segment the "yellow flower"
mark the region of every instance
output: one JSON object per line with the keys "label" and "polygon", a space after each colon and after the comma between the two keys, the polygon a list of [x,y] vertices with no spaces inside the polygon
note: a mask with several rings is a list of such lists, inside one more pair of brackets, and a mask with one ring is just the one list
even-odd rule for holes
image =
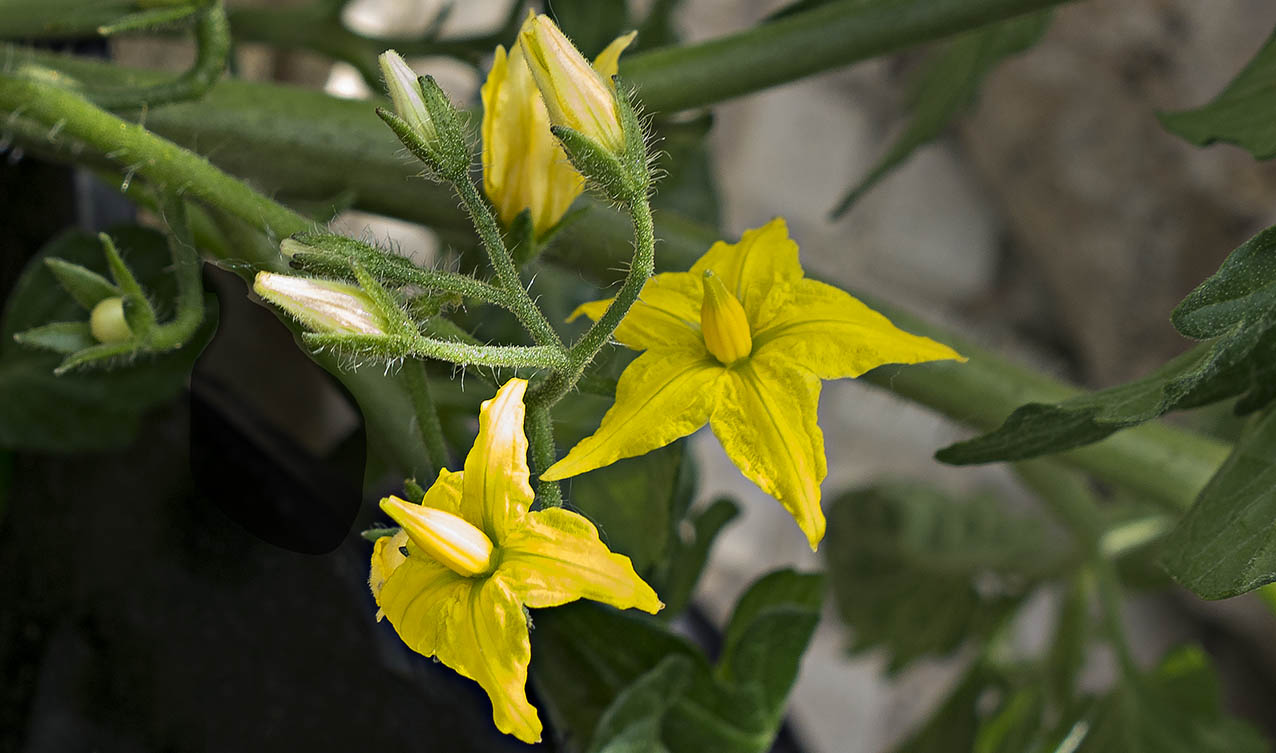
{"label": "yellow flower", "polygon": [[[483,109],[482,134],[482,158],[485,192],[494,205],[501,221],[508,227],[520,212],[530,208],[535,233],[542,235],[554,226],[584,189],[584,179],[568,160],[561,146],[550,130],[549,114],[525,60],[522,45],[515,44],[507,55],[504,46],[497,47],[492,68],[481,90]],[[617,72],[619,55],[633,41],[636,31],[615,39],[594,61],[594,70],[608,82]]]}
{"label": "yellow flower", "polygon": [[481,408],[479,433],[460,473],[444,470],[418,506],[390,496],[380,505],[404,530],[376,541],[372,557],[369,584],[380,610],[411,649],[440,661],[480,684],[491,699],[496,727],[529,743],[540,739],[542,725],[525,692],[531,645],[523,607],[543,609],[587,597],[622,609],[635,607],[654,614],[663,606],[652,589],[635,572],[628,557],[610,552],[588,519],[559,507],[528,512],[533,498],[526,459],[527,441],[523,430],[525,379],[511,379]]}
{"label": "yellow flower", "polygon": [[[825,522],[820,503],[820,484],[826,474],[825,454],[816,411],[822,379],[856,377],[880,365],[964,358],[943,344],[896,329],[886,318],[837,288],[805,278],[784,219],[777,218],[762,228],[746,231],[738,244],[716,243],[685,273],[664,273],[652,277],[614,335],[619,342],[643,353],[621,374],[613,407],[604,415],[600,427],[542,475],[543,480],[563,479],[659,448],[709,423],[730,458],[746,477],[777,499],[792,514],[814,550],[824,535]],[[572,316],[601,317],[610,300],[585,303]]]}
{"label": "yellow flower", "polygon": [[617,40],[601,53],[593,68],[547,15],[530,15],[521,30],[519,46],[547,108],[549,120],[552,124],[569,128],[583,135],[613,154],[621,154],[626,147],[612,78],[616,72],[616,61],[636,32]]}

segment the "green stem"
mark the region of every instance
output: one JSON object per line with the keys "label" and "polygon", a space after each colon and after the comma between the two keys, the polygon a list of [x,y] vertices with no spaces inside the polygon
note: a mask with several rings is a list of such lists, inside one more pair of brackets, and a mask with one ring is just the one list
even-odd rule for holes
{"label": "green stem", "polygon": [[1124,679],[1133,680],[1139,676],[1139,669],[1130,646],[1123,621],[1123,597],[1120,581],[1113,563],[1100,557],[1093,560],[1093,566],[1105,627]]}
{"label": "green stem", "polygon": [[654,271],[654,225],[650,207],[645,197],[629,202],[628,206],[633,227],[634,241],[634,253],[629,270],[620,289],[604,313],[568,351],[568,368],[553,374],[535,390],[532,401],[549,409],[575,387],[585,369],[594,359],[601,348],[610,341],[617,327],[637,299],[643,287]]}
{"label": "green stem", "polygon": [[174,197],[164,202],[164,218],[170,229],[169,244],[174,273],[177,283],[177,299],[176,314],[171,321],[157,328],[149,346],[156,350],[166,350],[180,347],[194,335],[204,318],[204,299],[201,277],[202,264],[197,250],[193,245],[193,237],[187,220],[185,203]]}
{"label": "green stem", "polygon": [[547,346],[509,346],[473,345],[419,335],[401,334],[368,335],[360,334],[341,334],[309,332],[302,337],[310,345],[320,348],[332,348],[339,352],[350,352],[374,355],[381,358],[431,358],[464,366],[468,365],[504,368],[529,368],[556,371],[566,368],[568,362],[560,349]]}
{"label": "green stem", "polygon": [[1098,549],[1100,540],[1104,533],[1104,521],[1084,476],[1049,459],[1041,459],[1015,463],[1014,468],[1017,473],[1070,532],[1088,555],[1093,555]]}
{"label": "green stem", "polygon": [[506,294],[506,306],[519,320],[538,344],[562,349],[563,343],[523,286],[521,279],[504,244],[500,229],[489,207],[470,180],[462,180],[454,183],[457,192],[467,210],[480,237],[499,284]]}
{"label": "green stem", "polygon": [[264,196],[211,164],[208,160],[96,106],[71,91],[37,81],[0,75],[0,110],[34,120],[57,132],[52,138],[68,137],[89,146],[122,168],[128,182],[134,174],[144,176],[162,190],[207,202],[257,227],[276,239],[309,229],[313,222]]}
{"label": "green stem", "polygon": [[428,374],[423,361],[411,360],[403,365],[404,382],[408,389],[415,413],[417,429],[426,448],[431,476],[437,476],[440,470],[447,467],[449,456],[437,410],[430,393]]}
{"label": "green stem", "polygon": [[[533,465],[537,473],[541,473],[556,461],[555,442],[552,425],[552,416],[548,407],[533,403],[528,409],[526,420],[529,436],[529,444]],[[563,498],[559,482],[538,480],[537,497],[544,507],[560,507],[563,503]]]}
{"label": "green stem", "polygon": [[231,36],[224,7],[219,0],[197,14],[194,35],[197,47],[196,59],[189,69],[172,80],[147,86],[110,88],[97,90],[90,89],[84,93],[99,106],[108,109],[138,108],[188,100],[197,99],[211,89],[226,69],[231,49]]}

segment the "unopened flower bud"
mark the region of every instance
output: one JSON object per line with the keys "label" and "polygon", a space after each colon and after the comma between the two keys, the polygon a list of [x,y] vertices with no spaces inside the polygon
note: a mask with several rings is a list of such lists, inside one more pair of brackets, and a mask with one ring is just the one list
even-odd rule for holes
{"label": "unopened flower bud", "polygon": [[90,330],[95,339],[102,343],[114,343],[129,340],[133,335],[126,318],[123,305],[123,299],[117,296],[103,299],[94,306],[90,315]]}
{"label": "unopened flower bud", "polygon": [[257,273],[253,288],[258,295],[286,311],[311,329],[324,333],[385,335],[383,318],[377,312],[377,308],[371,297],[356,286],[341,282],[264,272]]}
{"label": "unopened flower bud", "polygon": [[437,139],[436,129],[425,103],[417,75],[395,50],[388,50],[377,57],[396,113],[424,142],[429,143]]}
{"label": "unopened flower bud", "polygon": [[613,85],[595,70],[548,16],[542,14],[528,19],[520,33],[520,42],[525,58],[543,98],[552,124],[569,128],[583,135],[614,155],[620,155],[625,151],[626,141]]}
{"label": "unopened flower bud", "polygon": [[380,507],[404,529],[410,539],[428,555],[462,576],[471,577],[488,573],[492,570],[494,548],[492,542],[483,531],[457,515],[438,509],[410,503],[392,495],[381,500]]}
{"label": "unopened flower bud", "polygon": [[704,288],[701,315],[701,328],[706,347],[723,365],[729,365],[749,355],[752,350],[752,341],[749,323],[741,303],[711,270],[705,270],[703,284]]}

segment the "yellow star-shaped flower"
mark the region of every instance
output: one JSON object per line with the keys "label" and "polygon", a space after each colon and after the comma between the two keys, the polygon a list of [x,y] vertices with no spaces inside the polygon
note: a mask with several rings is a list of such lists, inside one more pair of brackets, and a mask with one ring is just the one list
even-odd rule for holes
{"label": "yellow star-shaped flower", "polygon": [[395,497],[383,499],[380,506],[403,528],[397,535],[379,538],[374,545],[369,582],[382,616],[387,617],[405,643],[420,654],[434,657],[457,672],[478,682],[489,695],[497,728],[526,742],[538,742],[543,729],[536,710],[528,701],[525,689],[531,650],[524,608],[552,607],[586,597],[623,609],[635,607],[654,614],[663,606],[654,591],[635,572],[628,557],[610,552],[588,519],[558,507],[529,512],[533,496],[526,459],[527,443],[524,426],[526,380],[511,379],[481,408],[479,433],[462,472],[443,471],[418,506]]}
{"label": "yellow star-shaped flower", "polygon": [[[899,330],[883,316],[843,291],[805,277],[784,219],[777,218],[761,228],[746,231],[738,244],[716,243],[685,273],[664,273],[652,277],[614,335],[621,344],[644,352],[620,375],[615,402],[596,431],[541,475],[546,480],[560,480],[659,448],[709,423],[728,455],[745,476],[776,498],[793,516],[814,550],[824,535],[825,521],[820,504],[820,484],[827,473],[822,433],[816,420],[821,379],[855,377],[883,364],[965,359],[946,345]],[[601,317],[610,300],[582,304],[572,316]]]}

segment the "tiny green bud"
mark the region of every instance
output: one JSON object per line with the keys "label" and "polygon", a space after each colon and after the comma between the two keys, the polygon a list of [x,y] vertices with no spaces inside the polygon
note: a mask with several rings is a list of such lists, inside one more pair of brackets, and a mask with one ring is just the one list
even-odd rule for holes
{"label": "tiny green bud", "polygon": [[95,339],[102,343],[115,343],[127,341],[133,337],[124,312],[123,298],[117,296],[103,299],[93,307],[90,317],[90,330]]}

